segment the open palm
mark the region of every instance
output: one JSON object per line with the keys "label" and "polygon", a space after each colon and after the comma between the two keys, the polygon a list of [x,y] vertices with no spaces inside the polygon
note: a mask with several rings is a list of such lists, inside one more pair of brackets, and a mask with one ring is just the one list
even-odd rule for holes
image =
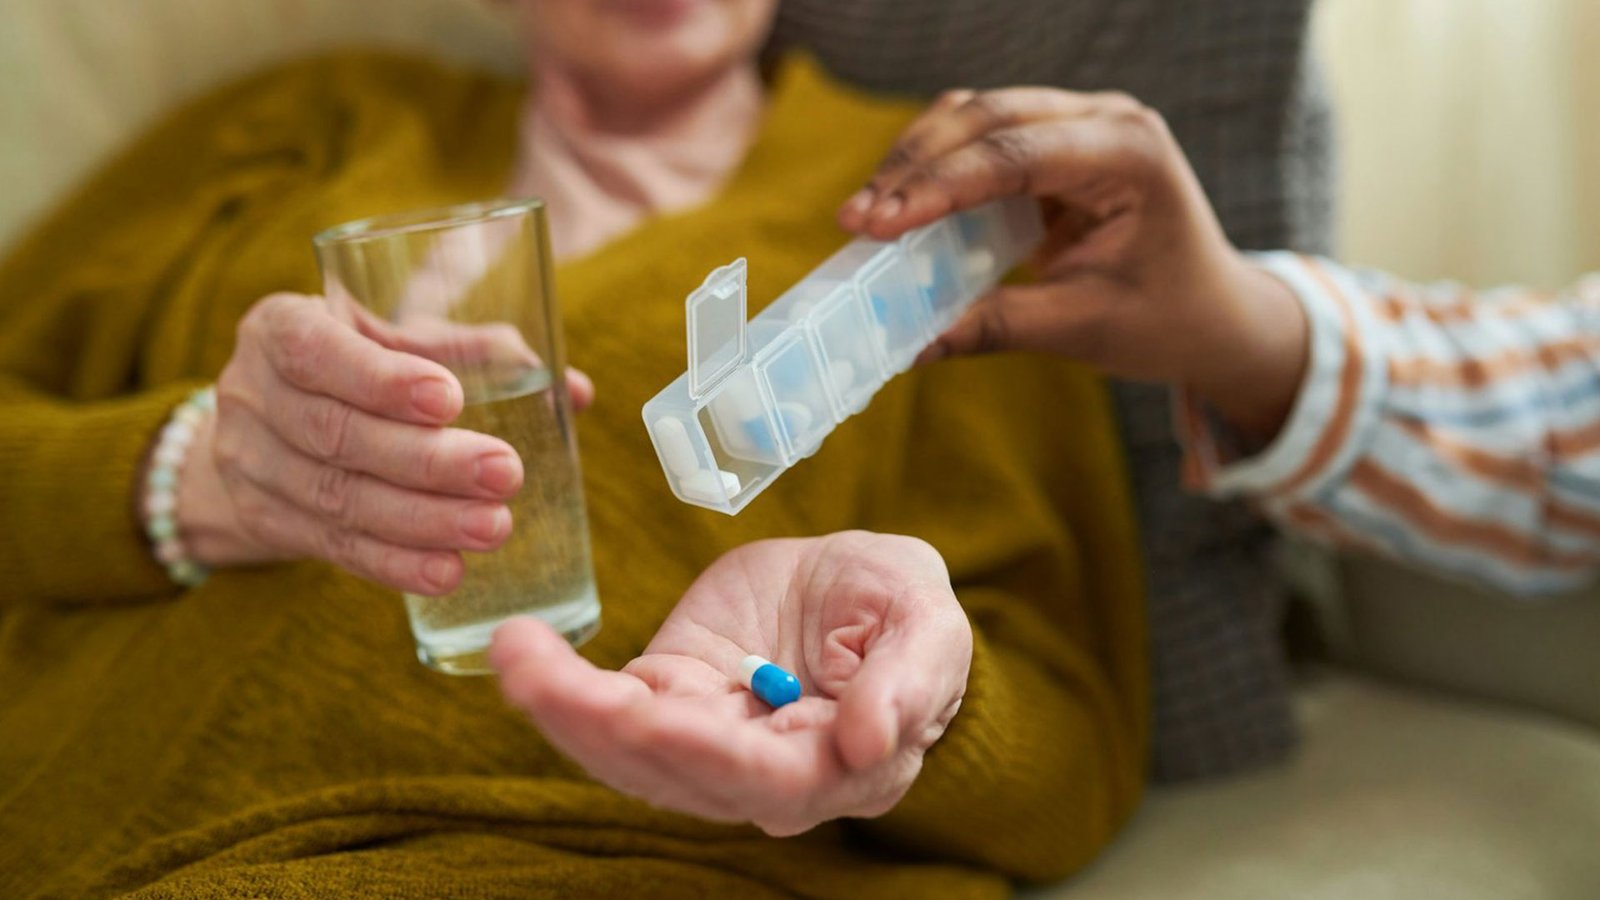
{"label": "open palm", "polygon": [[[970,666],[972,637],[939,554],[920,540],[862,532],[847,532],[819,538],[764,541],[736,549],[713,563],[687,592],[642,654],[617,672],[595,668],[547,627],[529,618],[509,622],[496,633],[491,655],[508,699],[526,712],[549,741],[597,779],[656,805],[716,820],[752,822],[773,835],[794,834],[836,817],[881,815],[902,797],[920,770],[923,754],[942,733],[960,703]],[[795,674],[805,690],[802,699],[773,711],[738,683],[738,664],[748,653],[763,656]]]}

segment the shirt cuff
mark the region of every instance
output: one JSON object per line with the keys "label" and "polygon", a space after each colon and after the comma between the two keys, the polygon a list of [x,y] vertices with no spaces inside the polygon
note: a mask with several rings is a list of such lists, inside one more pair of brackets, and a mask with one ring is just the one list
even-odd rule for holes
{"label": "shirt cuff", "polygon": [[1348,469],[1374,429],[1387,379],[1373,312],[1350,274],[1332,262],[1281,252],[1248,255],[1257,266],[1286,284],[1304,309],[1309,323],[1310,355],[1308,369],[1283,429],[1265,449],[1252,454],[1243,454],[1227,428],[1189,389],[1179,388],[1176,429],[1185,446],[1185,480],[1190,489],[1221,497],[1312,497]]}

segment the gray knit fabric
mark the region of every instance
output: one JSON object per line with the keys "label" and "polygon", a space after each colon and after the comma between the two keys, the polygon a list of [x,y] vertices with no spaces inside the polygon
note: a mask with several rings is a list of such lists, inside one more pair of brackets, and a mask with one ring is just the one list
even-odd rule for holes
{"label": "gray knit fabric", "polygon": [[[805,46],[837,75],[872,89],[926,95],[946,88],[1046,84],[1082,90],[1120,89],[1163,111],[1203,180],[1232,239],[1242,247],[1328,251],[1332,216],[1332,124],[1325,95],[1307,54],[1308,0],[783,0],[775,41]],[[1279,759],[1292,749],[1298,736],[1290,702],[1288,671],[1277,630],[1283,587],[1268,561],[1269,530],[1246,509],[1185,496],[1178,482],[1180,450],[1173,435],[1167,392],[1151,386],[1117,385],[1115,395],[1136,489],[1148,571],[1153,673],[1153,777],[1170,782],[1231,773]]]}

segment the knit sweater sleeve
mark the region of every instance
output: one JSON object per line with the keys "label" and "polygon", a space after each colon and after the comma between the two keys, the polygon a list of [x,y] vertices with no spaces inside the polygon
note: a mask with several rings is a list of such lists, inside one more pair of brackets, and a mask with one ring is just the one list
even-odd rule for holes
{"label": "knit sweater sleeve", "polygon": [[203,244],[271,183],[269,166],[284,167],[274,148],[288,143],[268,101],[294,93],[309,96],[315,68],[305,65],[291,72],[254,77],[176,111],[114,157],[0,257],[0,579],[0,606],[18,602],[99,603],[176,595],[177,589],[151,557],[136,511],[138,474],[159,428],[176,404],[210,373],[207,362],[160,335],[187,334],[204,347],[195,312],[173,303],[173,287]]}
{"label": "knit sweater sleeve", "polygon": [[0,419],[0,594],[0,606],[15,601],[87,602],[155,597],[174,594],[176,588],[152,558],[135,516],[136,480],[153,434],[193,385],[169,385],[118,398],[80,403],[33,389],[12,375],[0,379],[0,402],[7,412]]}
{"label": "knit sweater sleeve", "polygon": [[[1120,696],[1084,654],[1066,646],[1021,646],[1059,643],[1042,623],[1027,637],[1012,627],[997,635],[980,621],[966,696],[944,737],[930,750],[923,769],[907,796],[888,815],[865,824],[875,837],[920,856],[958,860],[1029,881],[1053,881],[1080,870],[1109,843],[1140,801],[1144,767],[1142,727],[1135,718],[1142,707],[1135,698]],[[1018,600],[995,593],[985,597],[962,597],[970,612],[985,601],[1016,607]]]}

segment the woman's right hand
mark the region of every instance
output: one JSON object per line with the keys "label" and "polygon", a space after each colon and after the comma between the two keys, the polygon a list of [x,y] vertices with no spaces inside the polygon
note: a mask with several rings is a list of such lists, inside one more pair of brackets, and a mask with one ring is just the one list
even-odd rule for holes
{"label": "woman's right hand", "polygon": [[[513,525],[506,502],[522,485],[524,466],[511,446],[498,438],[446,426],[463,410],[463,387],[448,368],[427,358],[387,347],[333,315],[319,297],[278,293],[258,301],[240,322],[236,349],[217,382],[217,417],[198,434],[179,487],[177,519],[188,550],[196,562],[213,567],[302,558],[324,558],[368,579],[408,592],[435,596],[454,590],[464,574],[460,550],[489,551],[503,543]],[[567,379],[576,406],[585,406],[593,391],[587,379],[574,371]]]}

